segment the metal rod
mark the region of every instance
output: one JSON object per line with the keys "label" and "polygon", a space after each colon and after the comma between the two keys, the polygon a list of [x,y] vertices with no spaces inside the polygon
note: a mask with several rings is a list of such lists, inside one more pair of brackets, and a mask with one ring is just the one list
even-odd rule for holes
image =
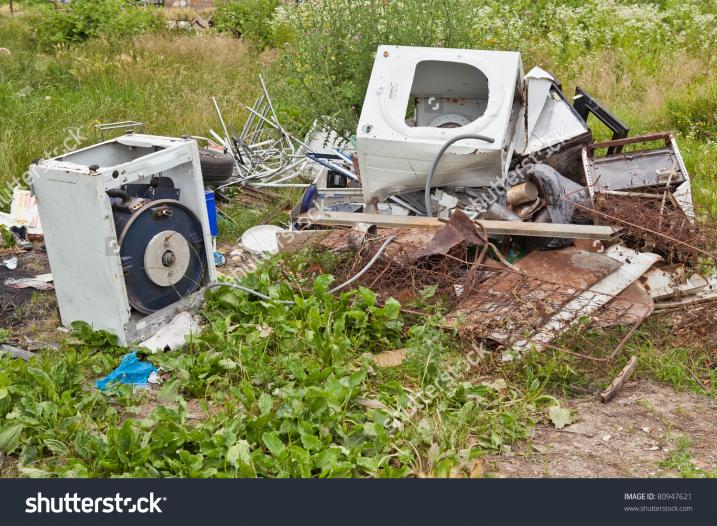
{"label": "metal rod", "polygon": [[217,101],[215,97],[211,97],[216,111],[220,121],[225,135],[227,147],[230,154],[233,160],[238,172],[241,173],[241,169],[235,154],[231,146],[231,139],[221,112]]}
{"label": "metal rod", "polygon": [[284,133],[294,141],[304,147],[308,150],[313,153],[317,153],[315,150],[302,141],[298,139],[294,136],[287,132],[278,124],[272,122],[264,117],[260,115],[251,108],[245,106],[248,110],[256,115],[261,119],[274,128],[280,132]]}

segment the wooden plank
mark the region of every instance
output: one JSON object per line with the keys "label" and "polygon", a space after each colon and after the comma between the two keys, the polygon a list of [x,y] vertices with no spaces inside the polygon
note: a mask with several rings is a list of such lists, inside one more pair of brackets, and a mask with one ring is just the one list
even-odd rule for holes
{"label": "wooden plank", "polygon": [[601,393],[600,400],[603,403],[607,403],[613,399],[622,388],[624,384],[634,371],[637,365],[637,356],[632,356],[627,364],[606,390]]}
{"label": "wooden plank", "polygon": [[[610,240],[619,231],[609,226],[580,225],[487,220],[478,220],[477,223],[485,227],[490,235],[506,235],[553,238]],[[417,227],[430,228],[443,226],[446,222],[438,218],[414,216],[405,216],[359,213],[340,212],[325,212],[318,214],[303,214],[298,217],[298,223],[331,226],[352,226],[358,223],[367,223],[386,228],[408,228]]]}

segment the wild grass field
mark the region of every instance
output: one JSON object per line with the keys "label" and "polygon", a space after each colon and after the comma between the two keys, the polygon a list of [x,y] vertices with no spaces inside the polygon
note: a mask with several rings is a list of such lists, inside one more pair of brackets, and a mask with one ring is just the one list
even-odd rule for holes
{"label": "wild grass field", "polygon": [[[328,295],[329,276],[300,284],[286,280],[287,272],[320,262],[326,273],[340,263],[323,254],[302,253],[279,264],[273,261],[245,281],[277,299],[294,299],[295,306],[256,301],[237,291],[212,293],[204,310],[208,328],[184,350],[146,357],[163,372],[162,386],[145,392],[121,386],[108,395],[95,389],[92,380],[109,373],[128,350],[116,347],[109,336],[80,327],[56,350],[39,351],[29,362],[0,357],[0,465],[2,476],[358,477],[437,476],[486,476],[492,472],[485,459],[512,455],[518,444],[530,442],[537,425],[561,426],[581,416],[569,408],[576,398],[600,391],[633,354],[639,356],[638,380],[662,383],[709,400],[717,396],[716,342],[672,341],[669,328],[658,319],[639,329],[615,361],[604,365],[551,350],[512,364],[463,346],[456,336],[440,328],[441,311],[427,318],[405,312],[396,301],[381,305],[369,289]],[[15,2],[18,12],[11,18],[6,5],[0,9],[0,60],[0,187],[18,181],[32,160],[61,152],[69,133],[79,134],[82,145],[97,141],[94,124],[129,119],[142,121],[150,134],[203,135],[219,126],[209,98],[216,95],[228,120],[239,128],[258,90],[257,74],[265,74],[282,122],[299,134],[317,118],[348,136],[355,128],[377,44],[395,44],[519,50],[526,70],[537,64],[557,75],[568,95],[579,84],[631,127],[631,134],[674,129],[691,175],[697,204],[717,214],[717,3],[713,0],[548,0],[306,1],[301,3],[254,0],[219,5],[217,29],[199,32],[165,29],[165,13],[135,9],[122,0],[74,0],[72,6],[56,12],[42,2]],[[677,450],[656,461],[656,473],[705,477],[717,473],[717,463],[692,463],[690,441],[673,426],[665,426]],[[407,349],[407,360],[397,368],[378,368],[371,356],[391,349]],[[245,226],[258,212],[235,206],[227,210]],[[242,230],[225,223],[222,242],[233,243]],[[12,332],[0,331],[0,340],[14,341]]]}

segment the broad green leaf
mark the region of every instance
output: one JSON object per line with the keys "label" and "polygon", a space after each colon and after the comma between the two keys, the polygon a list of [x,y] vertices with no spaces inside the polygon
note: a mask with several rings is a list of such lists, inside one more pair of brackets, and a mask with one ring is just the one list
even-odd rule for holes
{"label": "broad green leaf", "polygon": [[324,274],[325,275],[318,276],[314,281],[314,290],[316,294],[321,294],[327,291],[334,278],[333,276]]}
{"label": "broad green leaf", "polygon": [[262,415],[268,414],[272,409],[273,403],[272,399],[270,395],[266,393],[262,393],[259,398],[258,403],[259,408]]}
{"label": "broad green leaf", "polygon": [[55,454],[62,455],[66,454],[68,450],[66,445],[60,441],[55,439],[46,439],[43,444],[51,451]]}
{"label": "broad green leaf", "polygon": [[560,407],[559,405],[554,405],[549,408],[549,417],[552,422],[557,429],[561,429],[567,425],[573,423],[572,415],[572,411],[569,409]]}
{"label": "broad green leaf", "polygon": [[218,364],[222,369],[227,370],[235,370],[238,366],[238,364],[234,361],[230,359],[226,358],[218,361]]}
{"label": "broad green leaf", "polygon": [[13,452],[19,444],[19,440],[24,427],[23,424],[9,424],[0,428],[0,451],[1,451],[7,454]]}
{"label": "broad green leaf", "polygon": [[242,465],[252,466],[249,443],[245,440],[240,440],[228,449],[227,454],[227,461],[236,468],[238,468]]}
{"label": "broad green leaf", "polygon": [[321,448],[321,441],[315,435],[303,434],[301,437],[301,441],[304,448],[308,450],[317,450]]}
{"label": "broad green leaf", "polygon": [[51,472],[37,468],[27,467],[19,467],[20,474],[21,473],[27,477],[32,478],[47,478],[53,475]]}
{"label": "broad green leaf", "polygon": [[381,309],[386,318],[390,320],[394,320],[398,318],[400,311],[401,306],[399,302],[393,298],[389,298],[385,303],[384,307]]}
{"label": "broad green leaf", "polygon": [[272,455],[279,456],[285,448],[285,446],[276,432],[265,432],[262,436],[262,440],[265,445]]}
{"label": "broad green leaf", "polygon": [[376,294],[368,288],[363,287],[359,287],[358,291],[358,295],[362,302],[366,305],[370,307],[375,305],[376,301]]}
{"label": "broad green leaf", "polygon": [[365,371],[359,371],[352,374],[349,378],[348,386],[352,389],[354,389],[360,385],[365,380],[366,376]]}

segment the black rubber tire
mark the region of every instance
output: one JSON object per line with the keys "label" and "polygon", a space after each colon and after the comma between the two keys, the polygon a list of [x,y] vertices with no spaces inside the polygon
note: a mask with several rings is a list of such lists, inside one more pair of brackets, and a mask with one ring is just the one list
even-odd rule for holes
{"label": "black rubber tire", "polygon": [[209,183],[223,182],[232,177],[234,166],[234,162],[232,158],[224,153],[209,149],[199,148],[200,163],[202,172],[203,180]]}

